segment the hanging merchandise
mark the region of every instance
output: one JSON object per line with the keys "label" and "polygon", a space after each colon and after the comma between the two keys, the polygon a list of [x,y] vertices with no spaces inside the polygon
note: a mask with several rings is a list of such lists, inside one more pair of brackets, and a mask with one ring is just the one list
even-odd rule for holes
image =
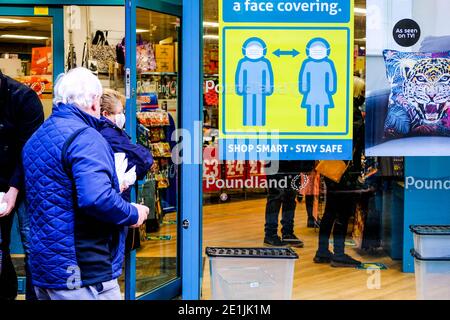
{"label": "hanging merchandise", "polygon": [[77,67],[77,59],[75,49],[76,48],[72,45],[70,45],[69,52],[67,60],[67,69],[69,70],[73,69]]}
{"label": "hanging merchandise", "polygon": [[77,59],[76,54],[75,47],[73,43],[73,30],[69,30],[69,46],[67,60],[67,70],[69,70],[73,69],[77,67]]}
{"label": "hanging merchandise", "polygon": [[[110,65],[116,62],[116,51],[114,47],[109,45],[109,43],[107,39],[108,35],[108,31],[97,31],[91,44],[89,50],[89,64],[88,68],[93,72],[96,66],[99,73],[108,74],[110,69]],[[91,64],[92,66],[93,69],[91,69]]]}
{"label": "hanging merchandise", "polygon": [[[156,70],[157,66],[154,49],[152,44],[143,40],[142,36],[138,35],[137,39],[136,48],[136,69],[138,73],[151,72]],[[124,37],[121,42],[115,47],[117,63],[125,65],[125,60],[126,44]]]}
{"label": "hanging merchandise", "polygon": [[141,36],[139,36],[137,46],[136,48],[137,52],[136,64],[137,72],[140,73],[155,71],[157,69],[157,65],[154,52],[153,45],[143,40]]}
{"label": "hanging merchandise", "polygon": [[83,47],[82,60],[82,67],[84,67],[88,68],[89,63],[88,62],[88,47],[86,42],[85,42]]}

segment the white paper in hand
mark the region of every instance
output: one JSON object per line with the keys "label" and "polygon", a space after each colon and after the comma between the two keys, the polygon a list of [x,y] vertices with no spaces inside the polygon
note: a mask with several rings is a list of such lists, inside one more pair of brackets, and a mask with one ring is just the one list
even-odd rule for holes
{"label": "white paper in hand", "polygon": [[4,203],[3,200],[5,193],[2,193],[1,191],[0,196],[0,214],[4,213],[6,211],[7,207],[7,203]]}
{"label": "white paper in hand", "polygon": [[130,186],[134,185],[137,179],[136,170],[136,165],[129,170],[129,171],[125,173],[124,178],[124,184],[129,187]]}
{"label": "white paper in hand", "polygon": [[114,154],[115,158],[115,165],[116,173],[118,178],[119,184],[120,185],[122,186],[124,179],[125,173],[128,165],[128,161],[126,158],[126,157],[125,153],[116,153]]}
{"label": "white paper in hand", "polygon": [[130,186],[134,185],[137,179],[136,172],[136,165],[127,172],[128,164],[128,160],[126,157],[125,153],[116,153],[115,156],[115,162],[116,172],[120,186],[130,187]]}

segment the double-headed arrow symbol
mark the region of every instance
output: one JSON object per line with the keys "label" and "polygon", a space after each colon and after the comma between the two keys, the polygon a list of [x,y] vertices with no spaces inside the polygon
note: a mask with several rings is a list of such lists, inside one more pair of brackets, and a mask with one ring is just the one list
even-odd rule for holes
{"label": "double-headed arrow symbol", "polygon": [[273,54],[278,57],[281,57],[282,55],[286,55],[294,57],[298,56],[300,53],[300,52],[294,49],[290,51],[283,51],[280,49],[277,50],[273,52]]}

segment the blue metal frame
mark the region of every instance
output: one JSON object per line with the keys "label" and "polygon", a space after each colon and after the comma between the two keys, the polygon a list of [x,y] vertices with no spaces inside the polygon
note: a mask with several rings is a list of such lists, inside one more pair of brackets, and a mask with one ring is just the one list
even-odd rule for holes
{"label": "blue metal frame", "polygon": [[[136,8],[135,1],[128,1],[125,6],[126,40],[126,60],[125,64],[126,74],[126,91],[127,96],[126,103],[126,116],[128,120],[126,124],[126,130],[135,144],[137,138],[136,127],[137,123],[136,114],[136,102],[135,95],[137,82],[136,65]],[[125,255],[125,300],[136,300],[136,252],[135,250]],[[136,196],[135,192],[132,192],[132,201],[136,201]]]}
{"label": "blue metal frame", "polygon": [[202,68],[203,29],[202,22],[202,0],[183,0],[182,39],[182,74],[187,76],[182,77],[181,97],[182,101],[182,128],[191,133],[191,139],[183,138],[183,150],[189,150],[194,160],[192,164],[183,163],[181,175],[181,195],[182,199],[181,206],[182,221],[189,221],[189,227],[182,230],[181,236],[182,256],[181,262],[182,282],[182,298],[186,300],[200,299],[201,289],[202,253],[202,168],[201,164],[202,158],[202,134],[196,126],[202,119],[202,102],[201,97],[203,89]]}

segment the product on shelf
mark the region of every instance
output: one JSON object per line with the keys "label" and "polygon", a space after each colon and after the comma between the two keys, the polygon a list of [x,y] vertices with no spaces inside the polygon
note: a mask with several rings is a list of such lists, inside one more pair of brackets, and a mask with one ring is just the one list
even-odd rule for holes
{"label": "product on shelf", "polygon": [[137,133],[137,139],[139,143],[140,144],[149,149],[150,147],[151,135],[150,130],[143,125],[142,124],[138,124]]}
{"label": "product on shelf", "polygon": [[150,141],[153,143],[155,143],[166,140],[165,132],[164,132],[163,128],[152,128],[150,131]]}
{"label": "product on shelf", "polygon": [[31,72],[32,75],[51,75],[53,71],[52,47],[40,47],[38,48],[32,48]]}
{"label": "product on shelf", "polygon": [[208,45],[205,47],[203,61],[204,59],[204,72],[208,74],[214,74],[218,73],[219,65],[219,55],[218,46],[216,45]]}
{"label": "product on shelf", "polygon": [[17,77],[14,79],[28,86],[32,89],[40,96],[44,94],[51,94],[53,89],[52,88],[53,83],[52,82],[52,77],[43,75],[44,76],[25,76]]}
{"label": "product on shelf", "polygon": [[149,127],[157,127],[166,126],[170,125],[169,116],[167,112],[141,112],[137,113],[138,122],[143,125]]}
{"label": "product on shelf", "polygon": [[172,45],[155,45],[155,53],[157,66],[156,71],[159,72],[175,72],[174,48],[174,46]]}
{"label": "product on shelf", "polygon": [[157,188],[160,189],[164,189],[169,187],[169,182],[168,177],[161,173],[155,176],[157,184]]}
{"label": "product on shelf", "polygon": [[154,157],[171,157],[171,151],[169,143],[164,142],[160,142],[158,143],[152,143],[151,145],[152,153]]}
{"label": "product on shelf", "polygon": [[219,97],[218,93],[214,90],[208,90],[208,91],[204,93],[204,104],[207,106],[218,106],[219,104]]}
{"label": "product on shelf", "polygon": [[158,97],[157,93],[149,92],[145,93],[139,93],[137,97],[137,101],[140,106],[140,110],[142,111],[153,110],[158,108]]}

